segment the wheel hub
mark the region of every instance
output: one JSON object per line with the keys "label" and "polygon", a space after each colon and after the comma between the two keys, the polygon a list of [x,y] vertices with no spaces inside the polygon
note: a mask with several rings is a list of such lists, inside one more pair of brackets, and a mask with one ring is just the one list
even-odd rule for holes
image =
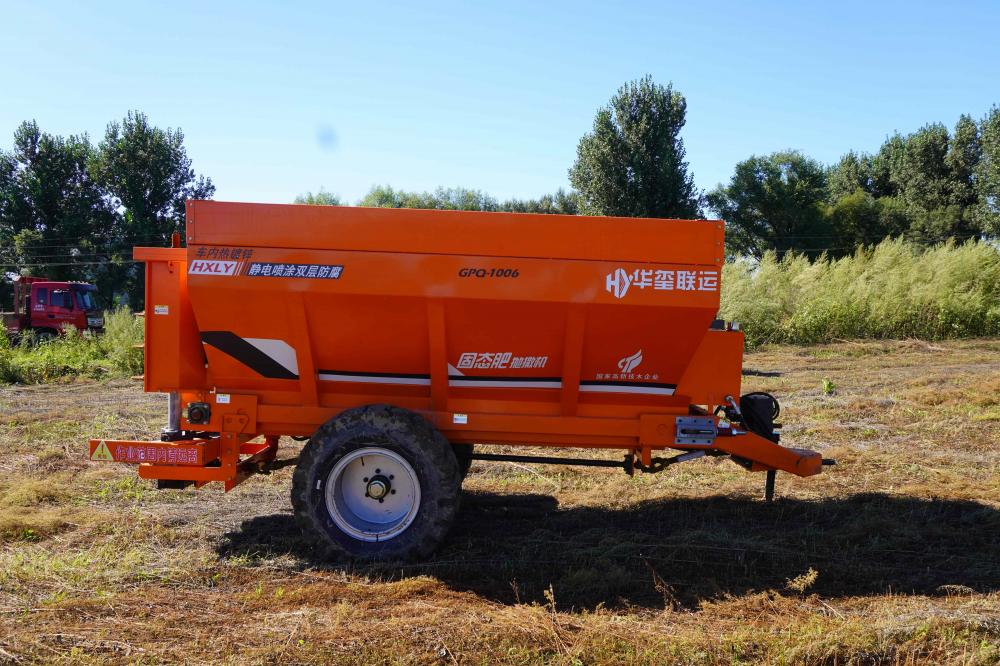
{"label": "wheel hub", "polygon": [[391,484],[388,478],[383,475],[377,475],[368,481],[366,489],[366,495],[371,498],[377,500],[381,500],[390,492]]}
{"label": "wheel hub", "polygon": [[403,533],[415,519],[420,507],[421,489],[416,472],[407,459],[395,451],[379,446],[369,446],[348,452],[334,466],[328,474],[324,489],[326,508],[332,520],[341,531],[360,541],[376,542],[391,539]]}

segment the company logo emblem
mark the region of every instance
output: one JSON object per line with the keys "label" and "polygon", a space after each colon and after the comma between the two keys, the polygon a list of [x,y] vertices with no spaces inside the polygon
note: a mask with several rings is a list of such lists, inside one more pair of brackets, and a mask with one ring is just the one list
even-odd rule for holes
{"label": "company logo emblem", "polygon": [[638,367],[643,361],[642,349],[629,356],[622,358],[618,363],[618,367],[621,373],[630,373]]}
{"label": "company logo emblem", "polygon": [[192,275],[208,275],[231,276],[236,274],[238,262],[232,261],[200,260],[193,260],[189,267],[188,273]]}
{"label": "company logo emblem", "polygon": [[[582,390],[599,390],[593,386],[604,386],[603,382],[620,382],[631,383],[627,391],[640,392],[648,392],[654,389],[658,391],[666,386],[661,387],[659,384],[653,385],[653,389],[641,388],[641,390],[635,387],[641,386],[643,382],[659,382],[660,378],[659,374],[648,368],[644,371],[638,369],[644,361],[643,350],[640,349],[634,353],[617,360],[617,370],[613,373],[597,372],[594,380],[588,380],[584,383],[590,388],[582,388]],[[670,385],[671,391],[674,386]]]}
{"label": "company logo emblem", "polygon": [[630,272],[623,268],[618,268],[606,275],[605,282],[606,290],[620,300],[631,290],[676,291],[719,292],[719,270],[637,269]]}
{"label": "company logo emblem", "polygon": [[631,276],[623,268],[619,268],[606,276],[606,290],[619,299],[623,298],[627,292],[631,283]]}

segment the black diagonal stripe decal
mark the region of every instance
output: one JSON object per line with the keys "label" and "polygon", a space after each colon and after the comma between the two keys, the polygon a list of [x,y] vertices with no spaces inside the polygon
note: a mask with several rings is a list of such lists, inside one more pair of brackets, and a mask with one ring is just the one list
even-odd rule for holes
{"label": "black diagonal stripe decal", "polygon": [[634,381],[615,381],[593,380],[583,380],[579,383],[583,386],[593,385],[596,386],[612,386],[657,388],[670,389],[676,389],[678,385],[669,383],[638,382]]}
{"label": "black diagonal stripe decal", "polygon": [[242,338],[229,331],[206,331],[201,333],[202,342],[212,346],[252,369],[265,378],[284,379],[298,379],[298,375],[292,372],[263,352]]}

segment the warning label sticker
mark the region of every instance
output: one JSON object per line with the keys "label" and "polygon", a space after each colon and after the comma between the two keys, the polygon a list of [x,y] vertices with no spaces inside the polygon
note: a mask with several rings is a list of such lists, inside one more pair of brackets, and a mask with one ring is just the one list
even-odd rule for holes
{"label": "warning label sticker", "polygon": [[205,464],[205,445],[198,443],[185,444],[166,442],[141,442],[107,440],[91,441],[93,451],[90,455],[90,460],[139,464],[144,463],[174,465],[190,465],[201,466]]}
{"label": "warning label sticker", "polygon": [[97,447],[91,455],[91,460],[108,461],[113,461],[114,459],[111,452],[108,448],[105,441],[101,441]]}

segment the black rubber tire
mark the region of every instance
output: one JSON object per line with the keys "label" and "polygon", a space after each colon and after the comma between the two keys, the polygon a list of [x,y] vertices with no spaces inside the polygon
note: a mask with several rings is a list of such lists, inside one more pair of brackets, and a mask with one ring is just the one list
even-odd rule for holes
{"label": "black rubber tire", "polygon": [[452,446],[458,465],[461,479],[464,480],[467,476],[473,462],[472,457],[474,445],[465,443],[453,443]]}
{"label": "black rubber tire", "polygon": [[36,329],[35,339],[37,344],[46,344],[55,340],[59,335],[57,331],[53,329]]}
{"label": "black rubber tire", "polygon": [[[426,420],[413,412],[389,405],[369,405],[344,411],[319,428],[303,449],[293,475],[292,503],[297,523],[306,535],[314,539],[328,556],[345,556],[356,559],[387,560],[411,560],[429,557],[441,543],[452,526],[459,507],[461,480],[457,460],[447,439]],[[416,516],[407,529],[393,538],[380,542],[369,542],[354,538],[337,527],[326,506],[325,487],[329,473],[340,458],[353,450],[371,446],[383,447],[403,456],[412,467],[420,484],[421,500]]]}

